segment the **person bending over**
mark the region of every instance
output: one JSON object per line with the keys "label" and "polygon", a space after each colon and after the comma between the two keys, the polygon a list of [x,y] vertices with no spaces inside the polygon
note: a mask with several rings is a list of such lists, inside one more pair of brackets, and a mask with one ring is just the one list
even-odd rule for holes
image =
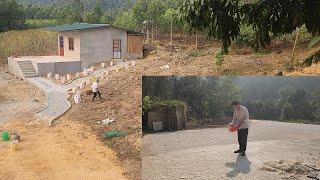
{"label": "person bending over", "polygon": [[100,80],[97,80],[93,82],[91,86],[91,89],[93,93],[93,96],[92,101],[94,101],[94,100],[98,94],[99,98],[100,99],[101,99],[101,95],[99,90],[98,87],[98,81]]}

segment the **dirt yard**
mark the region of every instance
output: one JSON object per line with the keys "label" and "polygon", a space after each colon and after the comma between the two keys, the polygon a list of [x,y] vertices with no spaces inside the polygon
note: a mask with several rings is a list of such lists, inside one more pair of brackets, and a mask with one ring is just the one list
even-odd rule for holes
{"label": "dirt yard", "polygon": [[34,119],[34,113],[43,107],[44,103],[44,98],[42,94],[32,87],[22,81],[14,79],[6,73],[6,69],[3,65],[0,72],[1,73],[0,84],[0,112],[1,118],[0,127],[0,131],[18,132],[21,136],[20,149],[17,151],[12,151],[9,147],[9,142],[0,141],[0,179],[97,179],[126,179],[124,171],[114,151],[96,139],[95,135],[85,126],[75,121],[70,120],[66,117],[62,117],[57,125],[50,127],[45,123],[40,122]]}
{"label": "dirt yard", "polygon": [[252,121],[249,131],[247,157],[238,156],[232,152],[238,149],[236,133],[231,133],[226,128],[216,128],[193,130],[189,130],[165,133],[149,134],[145,135],[143,139],[143,148],[142,152],[143,160],[143,164],[142,175],[143,179],[243,179],[307,179],[303,164],[314,166],[320,169],[320,156],[319,152],[320,144],[320,125],[288,123],[268,121]]}

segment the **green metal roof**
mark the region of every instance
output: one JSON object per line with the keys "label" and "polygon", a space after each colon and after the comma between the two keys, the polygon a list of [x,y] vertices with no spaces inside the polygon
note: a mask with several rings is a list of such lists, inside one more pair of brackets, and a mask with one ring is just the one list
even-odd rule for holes
{"label": "green metal roof", "polygon": [[55,31],[63,32],[68,31],[80,30],[87,29],[103,27],[106,27],[110,25],[106,24],[95,24],[79,23],[74,23],[72,24],[68,24],[57,26],[52,27],[48,27],[47,29]]}

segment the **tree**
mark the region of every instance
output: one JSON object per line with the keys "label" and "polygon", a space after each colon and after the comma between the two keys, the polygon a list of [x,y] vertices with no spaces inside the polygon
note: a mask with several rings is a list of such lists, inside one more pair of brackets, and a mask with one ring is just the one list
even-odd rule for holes
{"label": "tree", "polygon": [[117,15],[113,24],[116,26],[128,29],[135,30],[138,28],[137,25],[137,23],[133,15],[133,12],[131,11],[127,11],[129,12],[124,11]]}
{"label": "tree", "polygon": [[204,32],[210,37],[214,37],[219,39],[223,41],[223,46],[222,48],[224,53],[228,53],[228,48],[233,40],[239,35],[240,31],[240,20],[239,0],[186,0],[183,4],[180,9],[181,15],[181,19],[187,23],[192,27],[197,30]]}
{"label": "tree", "polygon": [[269,45],[271,40],[270,33],[276,34],[283,33],[292,33],[297,27],[301,27],[304,21],[303,7],[299,0],[285,0],[281,1],[275,0],[259,0],[257,3],[245,4],[241,9],[245,22],[252,26],[255,31],[255,40],[254,49],[256,50],[260,47],[266,48],[267,45]]}
{"label": "tree", "polygon": [[25,16],[21,5],[18,5],[16,1],[14,0],[3,0],[1,1],[0,2],[0,32],[7,31],[13,29],[20,29],[24,27],[25,23]]}
{"label": "tree", "polygon": [[85,13],[84,17],[84,21],[88,23],[101,23],[101,19],[104,14],[103,15],[101,1],[97,1],[95,5],[94,5],[92,10],[88,12]]}
{"label": "tree", "polygon": [[79,0],[69,0],[66,5],[61,7],[58,11],[58,17],[57,17],[60,23],[70,23],[79,22],[83,22],[84,11],[84,7],[83,3]]}

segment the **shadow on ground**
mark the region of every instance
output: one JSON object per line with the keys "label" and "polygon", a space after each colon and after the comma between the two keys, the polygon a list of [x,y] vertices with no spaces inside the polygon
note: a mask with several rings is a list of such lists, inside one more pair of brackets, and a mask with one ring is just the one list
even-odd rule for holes
{"label": "shadow on ground", "polygon": [[238,155],[236,161],[237,162],[229,162],[225,163],[225,166],[231,168],[232,168],[232,170],[226,173],[226,176],[230,178],[235,177],[240,173],[247,174],[251,171],[251,163],[248,159],[247,156],[242,156]]}

